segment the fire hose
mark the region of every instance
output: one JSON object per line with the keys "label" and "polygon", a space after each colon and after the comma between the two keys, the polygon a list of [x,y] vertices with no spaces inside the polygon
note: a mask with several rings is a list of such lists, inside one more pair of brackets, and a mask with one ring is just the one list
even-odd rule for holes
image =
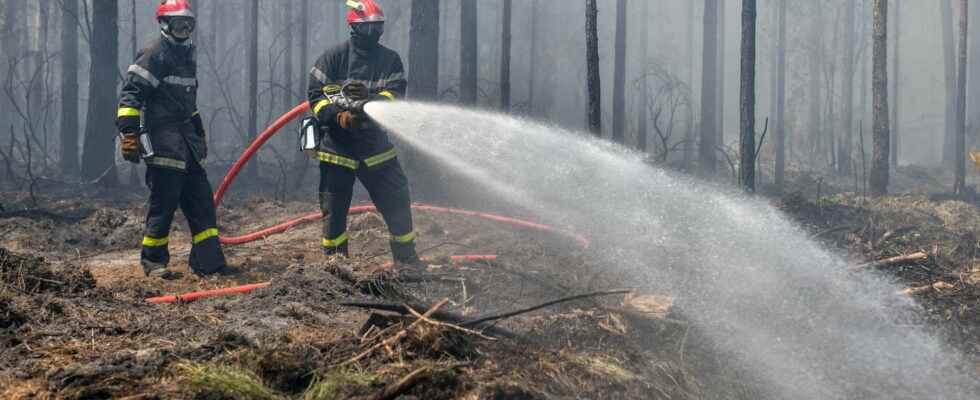
{"label": "fire hose", "polygon": [[[214,196],[214,205],[216,209],[220,206],[225,193],[245,165],[271,137],[280,132],[281,128],[310,109],[308,102],[303,102],[279,118],[267,128],[248,146],[223,179]],[[561,230],[551,226],[514,218],[489,213],[419,204],[413,204],[411,209],[426,212],[468,216],[532,230],[559,234],[574,239],[583,250],[589,248],[589,241],[577,233]],[[226,237],[221,235],[220,242],[226,245],[244,244],[284,232],[295,226],[325,218],[320,211],[311,213],[253,232],[238,236]],[[193,301],[199,299],[234,294],[246,294],[256,289],[269,286],[271,282],[263,282],[254,284],[149,298],[145,301],[156,304]],[[497,260],[497,255],[458,255],[449,257],[450,262],[459,263]],[[376,211],[375,205],[369,204],[351,207],[348,214],[352,215]]]}

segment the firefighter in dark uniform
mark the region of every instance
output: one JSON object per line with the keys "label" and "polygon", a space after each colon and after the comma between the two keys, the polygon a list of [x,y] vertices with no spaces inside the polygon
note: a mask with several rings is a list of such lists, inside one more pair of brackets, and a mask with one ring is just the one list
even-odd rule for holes
{"label": "firefighter in dark uniform", "polygon": [[[195,26],[195,19],[187,0],[161,0],[156,14],[161,27],[161,35],[139,52],[134,63],[129,67],[121,93],[117,117],[117,126],[121,134],[123,158],[137,164],[142,157],[147,166],[146,183],[151,191],[142,246],[141,263],[146,274],[167,279],[174,276],[167,268],[169,261],[169,235],[175,210],[180,207],[188,222],[192,236],[192,247],[189,258],[190,269],[199,276],[221,271],[227,266],[219,241],[212,191],[204,168],[207,152],[204,125],[197,109],[196,94],[198,86],[196,76],[195,49],[190,38]],[[142,150],[137,136],[147,131],[153,154]]]}
{"label": "firefighter in dark uniform", "polygon": [[323,229],[322,246],[325,254],[348,255],[347,215],[351,204],[355,178],[360,180],[387,224],[391,237],[390,244],[395,265],[420,266],[420,261],[416,253],[408,184],[406,177],[396,157],[396,151],[383,129],[363,113],[363,105],[370,101],[391,101],[404,97],[407,84],[401,59],[397,53],[379,44],[385,21],[383,12],[373,0],[351,0],[346,3],[351,8],[347,19],[351,35],[350,40],[326,51],[316,62],[310,73],[308,91],[309,104],[323,131],[318,154],[320,162],[320,207],[327,217]]}

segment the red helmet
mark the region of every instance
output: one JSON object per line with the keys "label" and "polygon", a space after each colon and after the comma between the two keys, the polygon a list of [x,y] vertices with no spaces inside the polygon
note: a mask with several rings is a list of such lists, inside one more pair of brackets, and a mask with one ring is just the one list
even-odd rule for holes
{"label": "red helmet", "polygon": [[384,14],[380,6],[376,4],[374,0],[347,0],[346,4],[350,9],[347,18],[348,25],[365,22],[384,22],[385,18]]}
{"label": "red helmet", "polygon": [[158,21],[159,20],[164,17],[187,17],[194,18],[195,16],[192,11],[191,6],[187,0],[161,0],[157,10],[156,16]]}

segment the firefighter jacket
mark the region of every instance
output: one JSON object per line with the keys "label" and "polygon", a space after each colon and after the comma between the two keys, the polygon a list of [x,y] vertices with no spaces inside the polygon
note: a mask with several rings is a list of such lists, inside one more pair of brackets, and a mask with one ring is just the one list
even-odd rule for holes
{"label": "firefighter jacket", "polygon": [[401,59],[396,52],[379,44],[364,48],[359,48],[348,41],[325,52],[316,62],[310,73],[308,89],[308,99],[312,110],[324,131],[319,150],[320,161],[356,170],[362,164],[368,168],[377,167],[395,158],[396,152],[383,129],[365,116],[358,116],[359,120],[353,129],[342,129],[335,118],[343,109],[337,104],[343,85],[355,81],[362,83],[367,86],[374,100],[394,100],[404,97],[407,84]]}
{"label": "firefighter jacket", "polygon": [[128,69],[121,92],[117,114],[117,126],[121,132],[133,132],[142,128],[148,131],[155,156],[145,159],[146,165],[186,171],[191,157],[203,166],[207,155],[206,141],[201,117],[197,111],[197,95],[198,83],[196,76],[195,48],[192,41],[178,42],[163,34],[137,53],[136,60]]}

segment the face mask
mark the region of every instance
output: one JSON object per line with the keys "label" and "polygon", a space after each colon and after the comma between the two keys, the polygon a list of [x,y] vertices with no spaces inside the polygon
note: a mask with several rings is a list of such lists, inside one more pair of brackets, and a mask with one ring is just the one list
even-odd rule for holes
{"label": "face mask", "polygon": [[356,23],[351,26],[351,37],[353,42],[358,45],[374,45],[378,43],[384,31],[384,24],[380,22],[368,22],[366,23]]}
{"label": "face mask", "polygon": [[184,40],[189,39],[195,28],[195,21],[193,18],[185,17],[173,17],[162,20],[161,23],[162,30],[177,40],[183,41]]}

